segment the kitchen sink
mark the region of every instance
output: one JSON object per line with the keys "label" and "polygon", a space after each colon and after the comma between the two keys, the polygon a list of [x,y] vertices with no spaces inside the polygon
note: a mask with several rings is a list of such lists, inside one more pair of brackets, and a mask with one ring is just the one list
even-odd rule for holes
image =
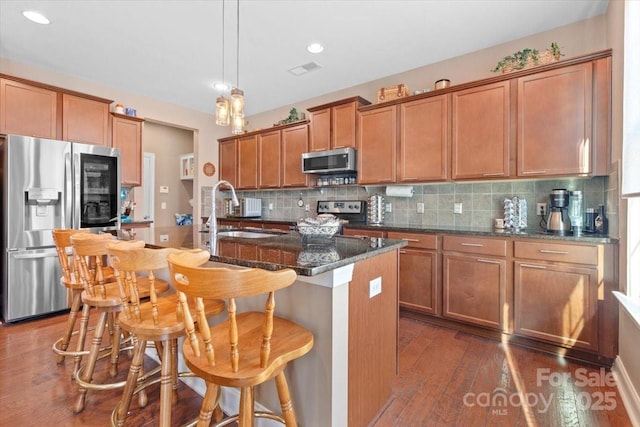
{"label": "kitchen sink", "polygon": [[217,233],[218,236],[223,237],[249,238],[266,238],[270,237],[279,236],[280,234],[271,233],[255,232],[239,230],[233,230],[231,231],[221,231]]}

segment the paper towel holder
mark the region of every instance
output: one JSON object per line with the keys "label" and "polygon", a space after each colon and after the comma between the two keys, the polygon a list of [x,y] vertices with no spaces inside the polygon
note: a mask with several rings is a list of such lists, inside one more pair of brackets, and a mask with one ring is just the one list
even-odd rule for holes
{"label": "paper towel holder", "polygon": [[413,186],[399,185],[392,185],[386,186],[386,190],[385,192],[386,196],[391,197],[413,197],[414,193]]}

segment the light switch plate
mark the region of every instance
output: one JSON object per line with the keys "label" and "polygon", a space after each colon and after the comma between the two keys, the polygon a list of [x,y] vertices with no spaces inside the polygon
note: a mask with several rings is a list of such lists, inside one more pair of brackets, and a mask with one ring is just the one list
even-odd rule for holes
{"label": "light switch plate", "polygon": [[162,202],[161,205],[161,209],[166,209],[167,207],[167,206],[166,202]]}
{"label": "light switch plate", "polygon": [[424,203],[417,203],[417,213],[424,213],[425,209],[425,207]]}
{"label": "light switch plate", "polygon": [[370,298],[372,298],[377,295],[381,293],[381,287],[382,281],[381,277],[378,277],[370,281]]}
{"label": "light switch plate", "polygon": [[462,214],[462,203],[459,202],[455,202],[454,204],[453,213],[456,214]]}

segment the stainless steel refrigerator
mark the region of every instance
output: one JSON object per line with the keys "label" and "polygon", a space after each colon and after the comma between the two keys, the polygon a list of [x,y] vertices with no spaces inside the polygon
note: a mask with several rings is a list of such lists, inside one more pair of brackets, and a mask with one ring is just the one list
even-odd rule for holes
{"label": "stainless steel refrigerator", "polygon": [[120,228],[120,151],[114,148],[21,136],[0,136],[0,163],[2,182],[0,198],[2,202],[1,222],[2,258],[2,317],[7,323],[62,310],[68,307],[66,289],[60,283],[61,272],[52,235],[53,228],[89,228],[93,231],[113,230]]}

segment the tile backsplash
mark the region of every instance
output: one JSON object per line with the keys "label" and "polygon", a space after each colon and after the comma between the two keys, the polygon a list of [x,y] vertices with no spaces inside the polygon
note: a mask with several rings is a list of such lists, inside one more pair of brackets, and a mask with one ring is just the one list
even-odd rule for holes
{"label": "tile backsplash", "polygon": [[[593,178],[573,178],[546,180],[520,180],[508,181],[440,183],[413,185],[414,193],[412,197],[405,198],[384,196],[386,203],[391,203],[391,212],[385,212],[385,225],[437,226],[467,226],[483,228],[493,227],[493,219],[503,217],[503,199],[517,196],[526,199],[528,208],[528,229],[536,230],[541,228],[540,217],[536,216],[536,203],[543,202],[548,204],[550,190],[557,188],[563,188],[569,190],[582,190],[584,195],[584,208],[593,207],[606,203],[611,231],[617,230],[617,205],[611,202],[611,193],[616,191],[616,185],[610,177],[597,177]],[[238,191],[238,197],[253,197],[262,199],[262,219],[294,220],[307,216],[315,216],[318,200],[367,200],[371,194],[385,194],[385,186],[337,186],[299,190]],[[211,187],[202,187],[201,199],[203,216],[209,216],[211,207]],[[454,203],[462,203],[462,214],[453,214]],[[424,203],[424,213],[418,213],[417,203]],[[303,199],[305,207],[298,207],[298,199]],[[221,204],[219,200],[217,211],[221,214]],[[226,193],[220,197],[230,197]]]}

